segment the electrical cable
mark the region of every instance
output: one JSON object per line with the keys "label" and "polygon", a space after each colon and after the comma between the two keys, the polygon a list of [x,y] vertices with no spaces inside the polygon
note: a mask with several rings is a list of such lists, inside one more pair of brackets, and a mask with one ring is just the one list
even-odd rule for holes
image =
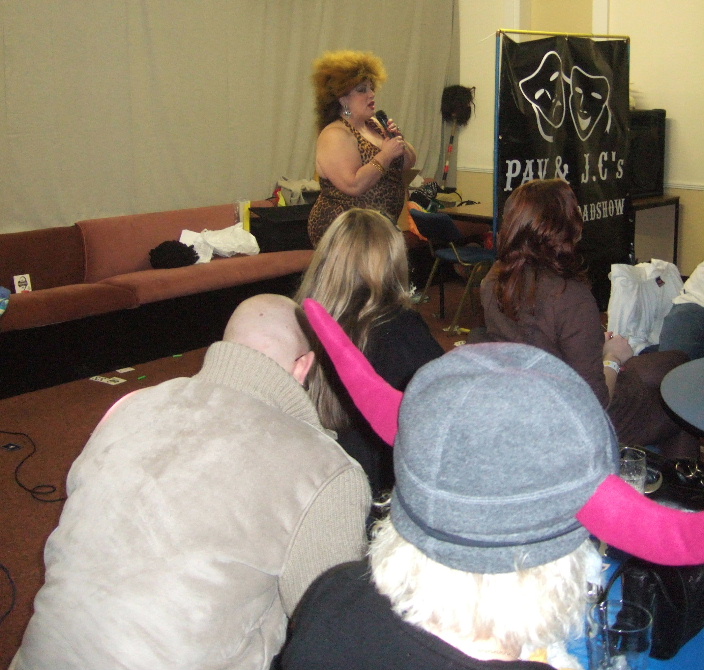
{"label": "electrical cable", "polygon": [[31,488],[21,482],[19,476],[19,472],[25,462],[37,452],[37,448],[35,443],[29,435],[23,432],[16,432],[4,430],[0,430],[0,433],[13,436],[25,438],[31,444],[32,448],[31,452],[22,459],[15,469],[14,476],[16,483],[36,500],[40,502],[47,503],[62,502],[67,499],[65,496],[61,497],[48,499],[44,496],[50,496],[57,493],[57,487],[49,484],[40,484]]}
{"label": "electrical cable", "polygon": [[0,570],[6,575],[10,585],[11,591],[10,605],[6,610],[0,613],[0,626],[14,608],[16,603],[17,592],[17,588],[15,583],[8,568],[0,562]]}
{"label": "electrical cable", "polygon": [[[15,468],[14,473],[14,477],[16,482],[21,488],[29,493],[37,501],[46,503],[63,502],[67,497],[49,498],[45,497],[57,494],[57,487],[49,484],[41,484],[30,488],[20,481],[19,474],[21,468],[27,460],[37,452],[37,448],[33,439],[27,434],[23,432],[0,430],[0,433],[11,436],[24,438],[31,444],[32,450],[20,462]],[[4,564],[0,563],[0,571],[6,576],[10,586],[11,593],[9,606],[5,610],[0,612],[0,626],[4,621],[14,609],[17,598],[17,587],[9,569]],[[7,447],[14,443],[8,443],[2,446]]]}

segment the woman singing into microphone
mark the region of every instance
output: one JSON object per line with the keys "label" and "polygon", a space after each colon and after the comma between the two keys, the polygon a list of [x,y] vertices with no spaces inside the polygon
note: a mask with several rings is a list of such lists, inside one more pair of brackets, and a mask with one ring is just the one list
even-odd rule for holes
{"label": "woman singing into microphone", "polygon": [[312,244],[316,246],[327,228],[339,214],[354,207],[375,209],[383,212],[393,221],[397,220],[404,206],[405,194],[402,172],[415,164],[416,154],[412,146],[404,139],[394,121],[389,119],[386,131],[375,117],[375,90],[387,77],[382,61],[371,53],[351,51],[328,52],[314,63],[313,83],[315,88],[317,125],[320,131],[316,149],[316,170],[320,180],[321,192],[309,216],[308,231]]}

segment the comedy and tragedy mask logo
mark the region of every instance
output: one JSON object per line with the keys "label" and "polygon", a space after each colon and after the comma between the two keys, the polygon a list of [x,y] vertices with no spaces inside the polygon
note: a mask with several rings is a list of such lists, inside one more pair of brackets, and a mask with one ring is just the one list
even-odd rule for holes
{"label": "comedy and tragedy mask logo", "polygon": [[569,86],[569,102],[570,116],[579,137],[583,142],[589,138],[600,119],[606,114],[606,130],[608,134],[611,125],[610,94],[610,85],[608,79],[601,75],[591,75],[577,66],[573,67],[569,77],[564,74],[562,60],[556,52],[550,51],[545,54],[536,70],[518,83],[524,97],[531,105],[536,116],[539,132],[546,141],[552,142],[554,138],[554,131],[562,126],[566,115],[565,85]]}

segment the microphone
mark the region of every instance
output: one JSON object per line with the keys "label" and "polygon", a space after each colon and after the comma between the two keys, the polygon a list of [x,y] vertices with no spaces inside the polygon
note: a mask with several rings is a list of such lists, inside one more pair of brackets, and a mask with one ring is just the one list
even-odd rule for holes
{"label": "microphone", "polygon": [[389,137],[397,137],[398,133],[388,131],[388,115],[382,110],[378,110],[375,114],[376,119],[377,119]]}

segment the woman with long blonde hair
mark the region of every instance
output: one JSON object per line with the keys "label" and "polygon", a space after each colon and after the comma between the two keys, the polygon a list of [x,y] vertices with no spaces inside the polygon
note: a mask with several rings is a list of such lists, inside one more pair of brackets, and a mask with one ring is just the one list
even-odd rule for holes
{"label": "woman with long blonde hair", "polygon": [[[401,232],[381,213],[374,210],[354,208],[339,215],[322,237],[296,296],[298,303],[309,297],[323,305],[370,361],[378,373],[395,388],[402,390],[419,367],[444,353],[420,315],[410,307],[409,274],[405,243]],[[368,474],[375,496],[392,486],[393,480],[391,450],[373,432],[351,402],[323,348],[317,353],[317,362],[309,377],[309,392],[318,410],[323,426],[337,432],[339,441],[360,463]]]}

